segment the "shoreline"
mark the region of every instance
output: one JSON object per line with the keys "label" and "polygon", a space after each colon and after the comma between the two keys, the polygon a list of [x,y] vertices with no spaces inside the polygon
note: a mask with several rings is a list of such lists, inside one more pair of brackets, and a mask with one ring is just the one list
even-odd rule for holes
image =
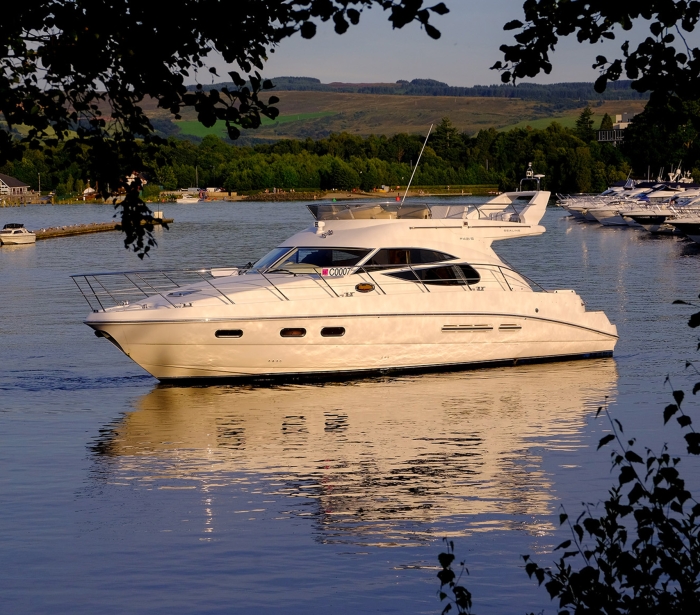
{"label": "shoreline", "polygon": [[[395,201],[397,197],[403,200],[405,188],[386,192],[357,192],[336,190],[326,191],[302,191],[296,192],[284,191],[264,193],[246,194],[242,195],[234,193],[230,196],[226,193],[218,193],[210,198],[199,201],[191,204],[200,204],[219,201],[228,202],[283,202],[316,201],[383,200]],[[450,190],[442,189],[428,190],[424,188],[409,191],[406,196],[407,199],[441,197],[494,196],[501,193],[496,185],[480,185]],[[20,208],[29,205],[39,205],[57,207],[68,205],[104,205],[114,208],[115,204],[98,200],[77,200],[52,202],[32,200],[34,201],[10,204],[3,204],[1,208]],[[155,201],[144,201],[151,209],[156,210],[161,206],[177,204],[177,200],[167,199]]]}
{"label": "shoreline", "polygon": [[[402,190],[394,190],[387,192],[317,191],[292,192],[260,193],[249,195],[226,196],[222,199],[227,202],[281,202],[304,201],[331,201],[366,200],[370,199],[383,200],[395,200],[397,196],[402,200],[406,188]],[[497,186],[469,186],[464,189],[444,190],[412,190],[407,193],[406,198],[453,197],[480,196],[494,196],[500,193]]]}

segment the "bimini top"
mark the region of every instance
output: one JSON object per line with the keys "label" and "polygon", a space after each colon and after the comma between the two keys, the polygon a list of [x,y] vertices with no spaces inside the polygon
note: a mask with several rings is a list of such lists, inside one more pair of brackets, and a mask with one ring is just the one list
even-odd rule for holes
{"label": "bimini top", "polygon": [[19,229],[24,228],[24,225],[19,223],[8,223],[3,226],[3,230],[10,229]]}

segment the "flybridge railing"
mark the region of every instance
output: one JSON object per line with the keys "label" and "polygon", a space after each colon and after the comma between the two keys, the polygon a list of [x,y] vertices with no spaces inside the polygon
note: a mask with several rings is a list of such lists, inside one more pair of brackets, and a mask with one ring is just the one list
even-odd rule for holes
{"label": "flybridge railing", "polygon": [[[420,265],[398,264],[394,265],[349,267],[346,275],[336,277],[323,275],[321,266],[314,272],[296,272],[285,270],[247,270],[242,268],[214,269],[152,270],[106,273],[77,274],[71,277],[93,312],[103,312],[111,308],[129,305],[137,301],[153,297],[162,298],[170,307],[179,308],[188,303],[187,296],[197,291],[186,290],[188,286],[204,282],[224,304],[234,305],[233,293],[219,287],[217,282],[227,280],[241,272],[247,275],[259,274],[264,281],[263,285],[251,281],[250,287],[269,291],[274,298],[281,301],[291,301],[290,295],[304,289],[321,288],[330,297],[346,297],[354,292],[347,292],[349,274],[360,274],[352,282],[353,289],[357,282],[371,284],[370,292],[388,296],[399,285],[405,290],[407,281],[415,284],[422,294],[433,292],[444,286],[456,286],[467,292],[484,289],[485,285],[496,286],[505,291],[512,291],[527,286],[533,291],[549,292],[535,282],[508,267],[491,263],[471,263],[470,267],[476,269],[479,275],[478,279],[470,278],[457,265],[450,262]],[[420,273],[436,267],[453,269],[453,277],[427,279]],[[307,286],[296,284],[292,287],[280,283],[280,276],[298,278],[312,282]],[[412,272],[413,276],[400,278],[380,276],[388,271]]]}

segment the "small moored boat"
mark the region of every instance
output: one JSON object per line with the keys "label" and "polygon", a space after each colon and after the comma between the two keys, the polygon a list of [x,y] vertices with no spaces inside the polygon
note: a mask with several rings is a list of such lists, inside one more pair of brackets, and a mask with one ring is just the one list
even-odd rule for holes
{"label": "small moored boat", "polygon": [[0,244],[5,245],[11,245],[32,244],[36,242],[36,234],[27,230],[23,224],[15,223],[7,223],[0,231]]}

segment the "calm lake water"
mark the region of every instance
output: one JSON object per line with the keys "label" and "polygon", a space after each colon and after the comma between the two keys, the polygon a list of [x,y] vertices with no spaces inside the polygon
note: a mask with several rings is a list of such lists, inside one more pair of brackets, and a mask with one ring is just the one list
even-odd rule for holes
{"label": "calm lake water", "polygon": [[[165,388],[81,323],[89,310],[69,274],[124,269],[223,266],[253,261],[312,220],[302,203],[165,205],[165,214],[176,219],[170,231],[157,230],[159,246],[144,263],[123,248],[118,232],[42,241],[31,247],[0,247],[0,612],[6,613],[122,614],[127,613],[440,613],[436,565],[442,537],[451,537],[471,572],[467,580],[478,614],[557,612],[544,591],[526,577],[519,555],[532,553],[541,564],[554,560],[550,550],[565,538],[556,521],[560,505],[577,515],[582,501],[597,502],[611,485],[609,451],[594,452],[609,424],[594,413],[605,401],[630,435],[649,445],[678,441],[675,427],[662,428],[661,411],[670,398],[666,374],[678,389],[694,382],[683,366],[695,356],[696,337],[686,325],[689,308],[670,304],[676,298],[693,299],[700,289],[700,248],[687,240],[653,237],[638,231],[575,222],[553,207],[545,214],[546,235],[496,243],[494,249],[517,269],[548,288],[576,288],[591,309],[603,309],[618,327],[620,339],[613,359],[444,374],[359,380],[344,384],[187,388]],[[0,224],[18,221],[30,228],[110,220],[110,206],[34,206],[0,210]],[[690,459],[682,462],[693,480],[700,475]]]}

